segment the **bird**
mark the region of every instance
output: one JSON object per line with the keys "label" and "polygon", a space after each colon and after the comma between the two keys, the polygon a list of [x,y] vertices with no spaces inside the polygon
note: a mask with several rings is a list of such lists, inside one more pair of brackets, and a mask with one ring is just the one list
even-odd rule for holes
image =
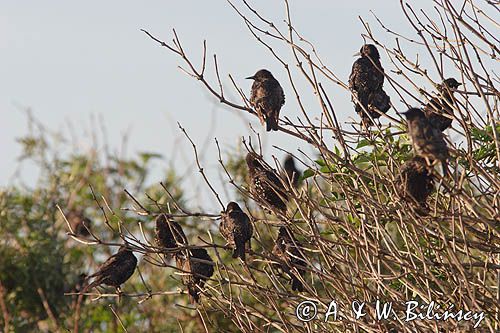
{"label": "bird", "polygon": [[125,245],[120,247],[117,253],[108,258],[98,269],[94,274],[88,276],[87,279],[95,278],[93,282],[84,287],[84,292],[102,284],[103,284],[115,287],[118,290],[120,290],[120,286],[130,278],[134,272],[137,265],[137,259],[133,253],[134,252]]}
{"label": "bird", "polygon": [[[182,271],[182,282],[188,288],[189,299],[192,304],[199,302],[200,291],[198,290],[204,287],[206,280],[212,276],[214,272],[213,262],[206,249],[200,248],[196,248],[188,251],[189,255],[185,258],[179,257],[176,258],[176,267]],[[211,263],[206,263],[199,260],[210,262]]]}
{"label": "bird", "polygon": [[254,197],[255,199],[259,200],[272,209],[276,209],[281,212],[286,212],[286,202],[288,199],[284,187],[274,170],[270,170],[263,165],[260,160],[262,159],[255,152],[249,152],[246,157],[246,161],[250,180],[250,192]]}
{"label": "bird", "polygon": [[418,108],[411,108],[402,114],[406,117],[408,125],[408,133],[417,156],[419,156],[425,159],[428,165],[436,163],[436,161],[441,162],[443,167],[443,174],[447,174],[447,160],[449,156],[449,151],[442,132],[431,124],[429,119],[427,118],[422,110]]}
{"label": "bird", "polygon": [[300,175],[301,175],[300,171],[296,168],[294,159],[291,155],[287,155],[284,161],[283,165],[286,176],[294,187],[297,188],[299,181]]}
{"label": "bird", "polygon": [[71,210],[66,214],[66,218],[70,225],[72,230],[75,235],[80,236],[86,237],[90,236],[91,220],[84,216],[83,212],[78,210]]}
{"label": "bird", "polygon": [[273,76],[271,72],[265,69],[261,69],[252,76],[245,78],[254,80],[251,91],[250,103],[257,113],[261,121],[266,121],[266,131],[278,131],[278,122],[280,111],[285,102],[285,97],[284,92],[278,81]]}
{"label": "bird", "polygon": [[416,201],[421,206],[425,206],[428,197],[434,189],[433,175],[426,163],[425,159],[419,156],[416,156],[405,162],[400,168],[399,173],[396,179],[396,187],[400,196],[404,198]]}
{"label": "bird", "polygon": [[453,78],[448,78],[440,85],[438,85],[439,96],[433,97],[424,107],[424,112],[432,125],[442,131],[450,128],[453,120],[453,111],[452,107],[453,103],[453,92],[462,84]]}
{"label": "bird", "polygon": [[247,243],[250,244],[250,241],[253,234],[253,227],[248,216],[244,213],[236,202],[230,202],[227,206],[226,210],[221,214],[221,222],[219,226],[219,230],[221,234],[226,240],[228,244],[234,249],[232,257],[235,258],[239,257],[245,262],[245,248]]}
{"label": "bird", "polygon": [[[169,218],[164,214],[160,214],[156,219],[155,236],[155,241],[158,247],[160,247],[166,250],[174,250],[180,246],[184,246],[188,244],[187,239],[180,224],[173,220]],[[163,251],[164,255],[167,260],[171,257],[173,251]],[[176,255],[180,252],[176,252],[175,251]]]}
{"label": "bird", "polygon": [[296,268],[300,276],[304,276],[305,272],[303,268],[297,267],[300,266],[305,267],[306,263],[302,254],[299,250],[302,246],[295,238],[290,229],[286,227],[280,227],[278,234],[272,253],[280,259],[283,262],[279,265],[283,271],[290,275],[292,282],[292,290],[302,292],[304,289],[300,279],[292,272],[292,268]]}
{"label": "bird", "polygon": [[383,89],[384,77],[384,70],[381,65],[379,52],[375,46],[371,44],[366,44],[361,47],[360,52],[355,55],[361,55],[353,64],[349,80],[349,88],[355,97],[353,100],[356,112],[361,116],[362,124],[368,127],[373,125],[370,116],[374,119],[379,118],[381,113],[386,113],[390,107],[390,98]]}

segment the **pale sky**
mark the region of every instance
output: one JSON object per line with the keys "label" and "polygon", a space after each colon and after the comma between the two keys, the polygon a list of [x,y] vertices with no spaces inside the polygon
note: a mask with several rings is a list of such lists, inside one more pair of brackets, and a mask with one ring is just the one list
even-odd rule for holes
{"label": "pale sky", "polygon": [[[30,108],[35,116],[50,128],[68,133],[71,122],[82,150],[89,146],[90,115],[103,117],[111,147],[118,149],[124,132],[129,132],[128,152],[151,151],[163,154],[166,159],[157,165],[162,170],[171,163],[180,168],[186,163],[179,154],[172,155],[176,147],[185,147],[185,158],[192,159],[190,147],[182,138],[175,123],[179,121],[200,146],[208,137],[209,143],[205,149],[207,168],[217,166],[214,136],[226,147],[235,145],[241,136],[249,134],[249,121],[262,132],[266,145],[266,152],[283,156],[271,146],[278,145],[294,151],[298,148],[308,149],[303,142],[297,142],[280,133],[266,133],[253,117],[218,105],[198,82],[182,73],[176,66],[183,64],[180,58],[160,47],[140,31],[142,27],[165,41],[172,40],[172,28],[176,28],[185,48],[196,64],[201,64],[202,42],[207,39],[209,57],[217,53],[227,95],[240,102],[227,79],[229,72],[246,92],[250,90],[251,82],[243,79],[261,68],[268,68],[282,84],[288,100],[281,113],[293,118],[300,114],[284,69],[272,56],[267,49],[257,42],[226,1],[89,1],[81,2],[28,0],[24,1],[5,0],[0,2],[0,106],[0,148],[3,158],[0,168],[0,187],[9,184],[17,165],[20,148],[14,139],[26,133],[26,116],[21,109]],[[338,76],[347,80],[355,54],[363,43],[361,36],[364,30],[358,16],[366,18],[381,40],[393,44],[393,38],[384,34],[370,13],[374,11],[386,24],[402,33],[415,36],[401,12],[398,1],[291,1],[294,26],[316,46],[322,57]],[[355,115],[348,93],[331,82],[324,82],[342,123]],[[251,0],[268,17],[281,25],[284,18],[284,7],[281,1]],[[318,115],[320,110],[306,83],[300,81],[299,88],[306,92],[305,103],[311,106],[311,115]],[[27,167],[21,174],[29,182],[37,178],[34,169]],[[289,48],[278,48],[288,61],[292,60]],[[209,78],[215,84],[212,67],[210,62]]]}

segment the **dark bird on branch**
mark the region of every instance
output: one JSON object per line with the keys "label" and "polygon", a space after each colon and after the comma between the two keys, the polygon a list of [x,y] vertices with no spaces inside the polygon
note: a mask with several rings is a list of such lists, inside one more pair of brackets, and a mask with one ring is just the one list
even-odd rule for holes
{"label": "dark bird on branch", "polygon": [[266,131],[278,131],[278,122],[280,111],[285,102],[285,96],[282,88],[279,83],[268,70],[261,69],[253,76],[245,78],[254,80],[251,91],[250,103],[257,113],[261,122],[266,121]]}
{"label": "dark bird on branch", "polygon": [[133,253],[134,252],[125,246],[127,245],[122,245],[117,253],[108,258],[103,264],[99,266],[97,272],[89,276],[88,279],[93,278],[95,280],[83,289],[86,291],[103,284],[115,287],[119,290],[120,286],[130,278],[134,272],[137,265],[137,259]]}
{"label": "dark bird on branch", "polygon": [[398,175],[396,179],[396,182],[398,193],[402,198],[413,200],[417,202],[420,206],[425,207],[427,198],[430,195],[434,188],[433,176],[431,171],[423,158],[419,156],[415,156],[410,160],[406,161],[401,167]]}
{"label": "dark bird on branch", "polygon": [[283,166],[285,172],[287,177],[295,188],[298,186],[299,180],[301,173],[297,168],[296,168],[294,159],[291,155],[287,155],[284,161]]}
{"label": "dark bird on branch", "polygon": [[424,112],[432,125],[442,131],[450,128],[453,120],[453,92],[462,84],[453,78],[447,78],[438,88],[440,95],[432,98],[424,107]]}
{"label": "dark bird on branch", "polygon": [[233,249],[233,253],[232,257],[235,258],[239,257],[245,262],[245,254],[246,244],[248,243],[250,249],[250,243],[253,232],[253,227],[248,216],[243,212],[238,204],[234,202],[230,202],[227,206],[226,211],[221,213],[221,222],[219,226],[219,230],[221,234],[227,242]]}
{"label": "dark bird on branch", "polygon": [[281,227],[274,247],[272,253],[280,259],[280,268],[290,276],[292,281],[292,290],[302,292],[304,287],[294,271],[294,268],[297,269],[299,275],[303,277],[305,273],[303,268],[307,265],[302,254],[299,249],[303,246],[296,240],[291,231],[291,230],[285,227]]}
{"label": "dark bird on branch", "polygon": [[182,281],[188,290],[190,302],[194,304],[199,302],[200,290],[204,287],[206,280],[212,276],[214,272],[213,260],[205,249],[200,248],[198,249],[192,249],[188,251],[189,255],[187,258],[176,257],[176,266],[182,271]]}
{"label": "dark bird on branch", "polygon": [[162,214],[157,217],[156,221],[155,236],[155,240],[158,247],[165,249],[164,254],[165,258],[168,259],[172,257],[173,253],[177,254],[178,252],[172,251],[181,246],[186,246],[188,242],[180,224],[173,220],[169,218],[164,214]]}
{"label": "dark bird on branch", "polygon": [[442,163],[443,170],[443,174],[447,175],[447,160],[449,156],[449,151],[442,132],[431,124],[429,120],[421,110],[417,108],[412,108],[403,113],[407,119],[408,127],[408,133],[415,151],[417,155],[425,159],[428,165],[434,164],[437,161]]}
{"label": "dark bird on branch", "polygon": [[82,211],[72,210],[65,215],[75,235],[80,236],[86,237],[90,236],[91,221],[89,218],[85,217]]}
{"label": "dark bird on branch", "polygon": [[367,127],[373,125],[369,116],[374,119],[381,117],[381,113],[386,113],[390,107],[390,99],[383,89],[384,77],[384,70],[381,65],[379,52],[375,46],[371,44],[364,44],[357,55],[361,56],[354,62],[349,79],[349,87],[354,96],[353,101],[355,104],[355,110],[361,117],[363,125]]}
{"label": "dark bird on branch", "polygon": [[251,194],[253,195],[255,199],[260,201],[272,209],[276,209],[283,213],[286,212],[286,205],[285,203],[288,199],[283,185],[274,170],[266,168],[261,161],[261,157],[251,151],[246,157],[246,162],[248,167],[250,182],[249,186]]}

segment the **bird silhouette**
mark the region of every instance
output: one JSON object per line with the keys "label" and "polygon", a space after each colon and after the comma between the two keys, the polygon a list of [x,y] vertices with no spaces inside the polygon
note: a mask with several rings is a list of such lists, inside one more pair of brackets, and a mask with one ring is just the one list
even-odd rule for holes
{"label": "bird silhouette", "polygon": [[297,241],[289,228],[284,227],[280,227],[278,235],[272,253],[282,261],[279,265],[283,271],[290,275],[292,282],[292,290],[302,292],[303,290],[303,286],[300,280],[291,268],[296,268],[300,276],[304,277],[305,271],[300,267],[305,267],[306,263],[302,254],[299,249],[303,246]]}
{"label": "bird silhouette", "polygon": [[296,188],[298,185],[301,172],[296,168],[294,159],[291,155],[287,155],[284,161],[283,166],[285,172],[287,177],[291,182],[292,185]]}
{"label": "bird silhouette", "polygon": [[178,253],[180,252],[171,251],[176,249],[180,246],[186,246],[188,242],[180,224],[173,220],[169,218],[163,213],[156,218],[155,239],[157,246],[169,251],[164,251],[164,255],[167,260],[172,256],[172,253]]}
{"label": "bird silhouette", "polygon": [[246,162],[248,167],[250,182],[250,191],[256,200],[260,201],[272,209],[276,209],[282,213],[286,212],[286,205],[285,203],[288,199],[283,185],[273,169],[271,170],[265,167],[261,162],[261,157],[251,151],[246,157]]}
{"label": "bird silhouette", "polygon": [[84,216],[84,212],[77,210],[71,210],[66,214],[66,218],[71,226],[72,229],[75,235],[80,236],[86,237],[90,236],[91,224],[92,224],[90,219]]}
{"label": "bird silhouette", "polygon": [[194,304],[199,302],[200,290],[204,287],[206,280],[212,276],[214,272],[213,261],[206,250],[201,248],[196,249],[192,249],[188,251],[189,255],[185,258],[179,257],[176,258],[176,265],[182,272],[182,282],[187,288],[190,302]]}
{"label": "bird silhouette", "polygon": [[370,116],[374,119],[379,118],[381,113],[386,113],[390,107],[390,99],[383,89],[384,77],[384,70],[381,65],[379,52],[375,46],[371,44],[364,44],[358,54],[360,57],[354,62],[349,79],[349,87],[355,97],[353,100],[356,112],[361,116],[362,122],[367,127],[373,125]]}
{"label": "bird silhouette", "polygon": [[230,202],[227,206],[226,210],[221,215],[221,222],[219,226],[219,230],[221,234],[226,240],[229,246],[234,248],[232,257],[235,258],[239,257],[245,262],[245,249],[247,242],[250,246],[250,241],[253,234],[253,227],[247,215],[243,212],[238,204],[234,202]]}
{"label": "bird silhouette", "polygon": [[447,160],[449,156],[449,152],[442,132],[431,124],[429,120],[421,110],[417,108],[412,108],[403,113],[407,119],[408,127],[408,133],[415,151],[417,155],[423,157],[428,164],[434,163],[437,161],[441,162],[443,167],[443,173],[447,174]]}
{"label": "bird silhouette", "polygon": [[119,290],[120,286],[130,278],[134,272],[137,265],[137,259],[133,253],[126,245],[122,245],[117,253],[108,258],[98,269],[94,274],[88,276],[88,279],[94,278],[94,281],[85,287],[84,288],[84,292],[102,284],[103,284],[115,287]]}
{"label": "bird silhouette", "polygon": [[246,78],[254,80],[251,90],[250,102],[261,120],[266,122],[266,131],[278,131],[278,122],[280,111],[285,102],[285,96],[282,88],[279,83],[267,69],[261,69],[255,73],[255,75]]}
{"label": "bird silhouette", "polygon": [[416,156],[405,162],[401,167],[398,175],[396,179],[397,188],[399,195],[403,198],[413,200],[421,206],[426,206],[426,201],[428,197],[434,189],[434,185],[432,173],[426,163],[425,159],[419,156]]}
{"label": "bird silhouette", "polygon": [[440,96],[433,97],[424,107],[424,112],[432,125],[442,131],[450,128],[453,120],[453,92],[462,84],[453,78],[447,78],[442,84],[438,86]]}

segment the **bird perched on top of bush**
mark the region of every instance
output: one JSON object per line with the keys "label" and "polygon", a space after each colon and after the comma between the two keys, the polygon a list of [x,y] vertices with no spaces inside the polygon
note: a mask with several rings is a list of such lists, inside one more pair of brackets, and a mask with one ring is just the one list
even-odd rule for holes
{"label": "bird perched on top of bush", "polygon": [[453,78],[447,78],[442,84],[438,86],[438,90],[441,96],[435,96],[424,106],[424,112],[432,125],[442,131],[443,131],[452,126],[451,125],[453,120],[453,111],[452,107],[453,103],[453,92],[462,84]]}
{"label": "bird perched on top of bush", "polygon": [[[157,246],[165,249],[166,250],[174,250],[180,246],[184,246],[189,244],[180,224],[173,220],[167,217],[165,214],[161,214],[156,218],[155,239]],[[166,259],[170,258],[175,251],[165,251],[164,254]]]}
{"label": "bird perched on top of bush", "polygon": [[297,187],[298,185],[301,172],[296,168],[294,159],[291,155],[287,155],[283,163],[283,167],[286,175],[289,180],[290,180],[293,187]]}
{"label": "bird perched on top of bush", "polygon": [[443,169],[443,173],[447,174],[447,160],[449,156],[449,151],[442,132],[437,128],[432,125],[421,109],[416,108],[412,108],[403,113],[407,119],[408,127],[408,133],[415,151],[417,155],[422,157],[427,161],[429,165],[438,161],[442,163]]}
{"label": "bird perched on top of bush", "polygon": [[253,234],[253,227],[248,216],[243,212],[238,204],[234,202],[230,202],[227,206],[227,208],[221,215],[221,222],[219,226],[219,230],[221,234],[226,240],[228,244],[233,248],[233,253],[232,257],[235,258],[239,257],[245,262],[245,253],[246,243],[250,244],[250,241]]}
{"label": "bird perched on top of bush", "polygon": [[375,119],[380,117],[381,113],[386,113],[390,107],[390,99],[383,89],[384,77],[384,70],[381,64],[379,52],[375,46],[371,44],[366,44],[361,47],[360,52],[355,55],[361,55],[353,64],[351,73],[349,79],[349,89],[353,92],[356,112],[361,116],[362,122],[367,127],[373,125],[371,118]]}
{"label": "bird perched on top of bush", "polygon": [[195,249],[188,250],[189,255],[185,258],[176,257],[176,266],[182,271],[182,279],[183,283],[188,289],[189,298],[191,303],[199,303],[200,290],[204,287],[206,281],[213,275],[214,271],[213,261],[206,250],[202,248]]}
{"label": "bird perched on top of bush", "polygon": [[246,78],[254,80],[251,90],[250,102],[261,120],[266,122],[266,131],[278,131],[278,122],[280,111],[285,102],[285,96],[282,88],[279,83],[267,69],[261,69],[252,76]]}
{"label": "bird perched on top of bush", "polygon": [[255,153],[251,152],[246,155],[246,161],[248,168],[250,183],[249,185],[250,191],[254,198],[267,206],[271,209],[276,209],[282,213],[286,211],[286,202],[288,198],[282,183],[274,170],[265,167],[261,161],[261,157]]}
{"label": "bird perched on top of bush", "polygon": [[101,265],[96,272],[88,277],[88,279],[94,278],[94,281],[85,287],[84,286],[84,291],[89,290],[99,285],[103,284],[115,287],[119,290],[120,289],[120,285],[127,281],[133,274],[137,265],[137,259],[133,253],[134,252],[125,245],[120,247],[118,252],[110,257]]}

